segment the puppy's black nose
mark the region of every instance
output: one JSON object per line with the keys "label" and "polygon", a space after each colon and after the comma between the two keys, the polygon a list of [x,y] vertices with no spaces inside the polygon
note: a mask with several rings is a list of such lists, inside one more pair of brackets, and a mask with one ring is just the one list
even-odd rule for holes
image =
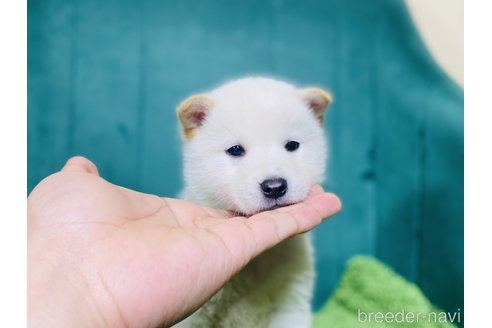
{"label": "puppy's black nose", "polygon": [[268,179],[264,181],[260,184],[261,189],[265,197],[275,199],[277,199],[281,197],[286,193],[288,188],[287,186],[287,182],[285,179],[281,178],[276,178],[274,179]]}

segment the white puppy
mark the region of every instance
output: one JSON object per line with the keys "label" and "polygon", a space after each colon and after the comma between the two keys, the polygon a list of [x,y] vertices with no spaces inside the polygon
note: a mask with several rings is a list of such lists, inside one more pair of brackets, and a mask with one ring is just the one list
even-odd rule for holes
{"label": "white puppy", "polygon": [[[205,206],[235,211],[239,215],[247,216],[263,211],[295,203],[305,199],[311,186],[321,181],[325,170],[326,142],[322,127],[323,116],[331,100],[330,94],[317,88],[311,88],[299,90],[289,84],[267,78],[244,78],[226,84],[207,94],[193,96],[183,102],[177,110],[182,126],[184,138],[184,169],[185,187],[182,197]],[[310,305],[314,275],[311,245],[307,234],[290,239],[259,256],[236,275],[200,309],[176,326],[184,327],[309,327],[311,316]]]}

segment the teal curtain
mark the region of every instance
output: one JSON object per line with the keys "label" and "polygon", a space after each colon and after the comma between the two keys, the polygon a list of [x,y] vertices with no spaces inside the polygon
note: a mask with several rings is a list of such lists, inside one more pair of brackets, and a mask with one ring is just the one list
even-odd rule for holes
{"label": "teal curtain", "polygon": [[60,169],[66,159],[74,155],[85,155],[97,164],[102,175],[111,182],[144,192],[175,197],[181,188],[180,139],[174,107],[190,94],[208,90],[229,79],[249,75],[267,75],[282,78],[302,86],[317,85],[331,90],[335,99],[325,122],[331,148],[325,188],[340,194],[344,204],[343,212],[315,230],[317,280],[314,308],[319,308],[332,292],[347,259],[354,254],[372,254],[420,286],[433,303],[451,311],[463,307],[463,91],[443,73],[430,56],[417,33],[403,2],[395,0],[281,0],[215,1],[195,0],[165,1],[28,0],[28,191],[44,177]]}

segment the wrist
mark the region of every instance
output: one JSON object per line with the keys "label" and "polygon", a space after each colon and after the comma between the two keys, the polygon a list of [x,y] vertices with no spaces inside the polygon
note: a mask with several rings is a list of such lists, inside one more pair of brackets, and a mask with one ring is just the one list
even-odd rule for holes
{"label": "wrist", "polygon": [[[99,313],[93,299],[88,293],[88,287],[83,278],[80,274],[75,274],[73,269],[67,268],[60,265],[52,265],[45,257],[37,255],[32,257],[28,253],[28,327],[102,327],[107,326]],[[32,258],[37,260],[31,261]]]}

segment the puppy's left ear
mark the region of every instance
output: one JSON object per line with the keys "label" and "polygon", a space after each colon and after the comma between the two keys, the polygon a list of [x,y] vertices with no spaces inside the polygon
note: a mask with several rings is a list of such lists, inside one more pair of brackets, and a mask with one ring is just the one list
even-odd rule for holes
{"label": "puppy's left ear", "polygon": [[321,125],[323,122],[324,115],[328,107],[332,101],[332,97],[330,93],[321,89],[312,87],[310,88],[303,89],[299,91],[300,98],[301,97],[312,111],[320,123]]}

